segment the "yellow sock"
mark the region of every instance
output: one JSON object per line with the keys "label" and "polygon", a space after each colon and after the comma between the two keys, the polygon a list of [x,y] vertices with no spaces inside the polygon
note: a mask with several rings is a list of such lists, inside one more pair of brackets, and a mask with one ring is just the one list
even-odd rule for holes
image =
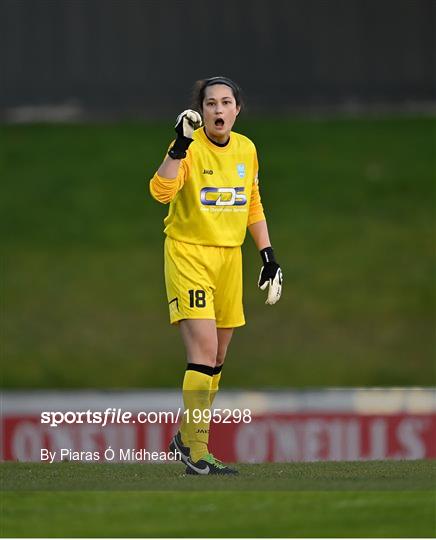
{"label": "yellow sock", "polygon": [[194,364],[188,364],[183,383],[183,397],[185,409],[185,413],[181,428],[182,442],[190,447],[190,458],[195,462],[202,458],[208,451],[209,427],[210,422],[205,417],[203,412],[209,410],[210,394],[212,379],[213,368],[209,366]]}
{"label": "yellow sock", "polygon": [[222,366],[219,366],[214,368],[214,372],[212,377],[212,381],[210,393],[210,408],[212,405],[219,388],[219,382],[220,382]]}
{"label": "yellow sock", "polygon": [[[219,389],[219,383],[221,378],[222,364],[221,366],[213,368],[214,372],[213,373],[210,391],[209,402],[209,407],[212,407],[215,397]],[[185,446],[189,446],[188,441],[188,434],[186,428],[186,416],[184,415],[181,422],[179,430],[182,438],[182,442]]]}

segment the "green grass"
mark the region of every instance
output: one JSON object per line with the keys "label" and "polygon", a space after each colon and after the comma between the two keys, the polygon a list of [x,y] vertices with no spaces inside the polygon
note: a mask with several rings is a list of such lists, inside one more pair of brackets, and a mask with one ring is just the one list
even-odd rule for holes
{"label": "green grass", "polygon": [[[245,301],[247,326],[237,331],[230,350],[223,383],[228,387],[278,387],[434,384],[434,226],[435,120],[431,118],[390,118],[382,119],[293,120],[279,119],[247,121],[237,127],[257,143],[261,168],[261,189],[275,251],[285,273],[284,298],[275,307],[264,306],[264,295],[256,287],[260,261],[250,238],[244,247]],[[0,131],[0,217],[2,224],[0,235],[5,256],[2,271],[3,353],[6,359],[2,372],[2,385],[9,388],[92,387],[165,387],[179,385],[186,358],[176,329],[169,327],[162,268],[162,220],[168,210],[148,196],[147,181],[159,164],[171,135],[171,121],[143,124],[1,126]]]}
{"label": "green grass", "polygon": [[185,475],[182,464],[99,464],[66,462],[49,464],[4,462],[0,464],[3,490],[56,490],[60,491],[75,490],[207,490],[256,490],[289,491],[358,490],[367,491],[390,490],[428,490],[435,487],[436,473],[436,462],[428,460],[409,461],[328,462],[247,464],[237,465],[240,475],[235,477],[193,477]]}
{"label": "green grass", "polygon": [[51,465],[16,463],[1,463],[3,489],[2,500],[2,536],[115,536],[262,537],[266,536],[305,537],[381,537],[385,536],[406,537],[433,536],[435,532],[434,462],[426,461],[403,462],[290,463],[284,464],[240,465],[241,476],[237,478],[192,478],[184,476],[180,465],[103,465],[60,463]]}

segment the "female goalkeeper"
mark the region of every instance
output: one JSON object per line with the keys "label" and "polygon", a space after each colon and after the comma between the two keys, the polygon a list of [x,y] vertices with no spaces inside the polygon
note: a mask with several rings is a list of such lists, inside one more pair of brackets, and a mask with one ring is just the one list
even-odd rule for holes
{"label": "female goalkeeper", "polygon": [[[256,149],[252,141],[240,134],[233,132],[232,128],[241,109],[241,95],[239,87],[227,77],[214,77],[196,82],[194,93],[195,110],[186,110],[178,116],[175,128],[177,136],[164,160],[150,182],[150,192],[157,201],[170,204],[168,215],[165,219],[165,278],[171,324],[179,324],[187,356],[187,365],[183,383],[183,394],[185,413],[180,429],[171,442],[170,449],[179,451],[188,474],[237,474],[237,471],[223,464],[208,452],[209,414],[199,415],[199,411],[209,410],[216,395],[227,350],[235,328],[245,324],[242,300],[242,268],[241,247],[248,229],[259,251],[263,263],[258,284],[262,290],[268,289],[266,304],[275,304],[281,296],[282,272],[274,257],[258,188],[258,165]],[[188,414],[196,409],[196,415],[196,423]]]}

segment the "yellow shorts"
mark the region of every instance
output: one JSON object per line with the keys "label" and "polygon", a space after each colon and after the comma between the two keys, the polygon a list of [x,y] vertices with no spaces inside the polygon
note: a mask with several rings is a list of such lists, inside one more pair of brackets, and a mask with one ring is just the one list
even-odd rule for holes
{"label": "yellow shorts", "polygon": [[165,245],[165,278],[171,325],[183,319],[215,319],[217,328],[231,328],[241,326],[245,324],[242,299],[242,255],[240,247],[219,247],[198,245],[181,242],[166,236]]}

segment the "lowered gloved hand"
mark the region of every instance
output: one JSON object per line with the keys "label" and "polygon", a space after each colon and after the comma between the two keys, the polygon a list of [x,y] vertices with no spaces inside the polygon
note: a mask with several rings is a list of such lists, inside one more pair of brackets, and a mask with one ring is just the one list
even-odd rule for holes
{"label": "lowered gloved hand", "polygon": [[283,279],[281,268],[275,259],[273,250],[270,246],[261,250],[260,253],[264,265],[262,266],[258,282],[258,286],[262,290],[268,289],[268,295],[265,303],[271,305],[275,304],[280,299]]}
{"label": "lowered gloved hand", "polygon": [[194,130],[200,127],[202,123],[202,120],[200,114],[193,110],[189,109],[182,112],[177,118],[175,128],[177,134],[177,138],[168,153],[169,156],[174,159],[182,159],[186,157],[186,152],[193,139],[192,139]]}

